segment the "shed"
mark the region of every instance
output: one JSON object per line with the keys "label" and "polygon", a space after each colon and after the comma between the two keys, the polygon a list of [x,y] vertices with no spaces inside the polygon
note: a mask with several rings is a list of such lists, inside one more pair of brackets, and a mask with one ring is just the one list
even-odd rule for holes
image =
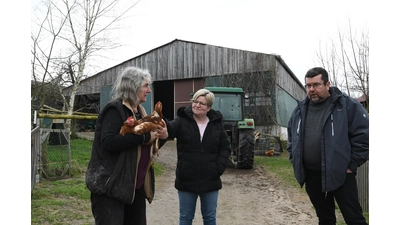
{"label": "shed", "polygon": [[[190,94],[206,86],[240,87],[251,96],[245,105],[245,112],[247,116],[255,119],[256,130],[268,134],[285,138],[287,123],[294,108],[297,104],[296,99],[305,99],[306,93],[302,84],[279,55],[261,53],[229,48],[176,39],[172,41],[89,77],[81,81],[80,86],[77,91],[77,102],[85,95],[98,96],[99,102],[98,106],[100,110],[109,100],[111,87],[118,73],[126,67],[133,66],[148,69],[152,76],[153,84],[152,93],[143,105],[148,112],[152,112],[154,104],[158,101],[163,102],[163,114],[168,119],[173,119],[176,115],[176,111],[179,107],[190,105]],[[72,88],[66,88],[63,93],[68,96]]]}

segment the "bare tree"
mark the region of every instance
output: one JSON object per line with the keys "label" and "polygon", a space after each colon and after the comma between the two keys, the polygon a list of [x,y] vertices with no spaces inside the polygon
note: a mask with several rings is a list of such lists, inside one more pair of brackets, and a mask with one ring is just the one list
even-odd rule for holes
{"label": "bare tree", "polygon": [[[41,79],[45,84],[45,81],[58,83],[59,92],[64,100],[64,105],[68,115],[72,115],[74,110],[75,98],[81,81],[87,77],[90,62],[100,55],[99,52],[118,47],[118,43],[112,42],[112,31],[118,28],[118,24],[138,2],[127,1],[126,5],[122,5],[125,1],[105,0],[44,0],[35,5],[34,11],[36,12],[32,25],[38,30],[33,29],[32,36],[32,78],[36,80]],[[69,96],[62,95],[62,89],[70,85],[72,91]],[[65,124],[66,128],[70,128],[71,120],[67,119]],[[44,7],[44,12],[39,10]],[[38,93],[42,92],[38,88]]]}
{"label": "bare tree", "polygon": [[[47,2],[41,6],[45,9],[41,13],[44,18],[38,18],[36,17],[32,19],[33,27],[34,27],[31,32],[32,48],[31,52],[32,56],[31,63],[32,68],[31,97],[31,111],[42,108],[50,94],[54,99],[54,94],[59,92],[58,84],[48,78],[51,77],[50,72],[52,68],[52,63],[54,60],[53,55],[57,38],[63,28],[66,21],[65,18],[59,21],[57,21],[53,18],[51,2]],[[41,44],[46,41],[46,46]],[[38,28],[37,30],[33,29]]]}
{"label": "bare tree", "polygon": [[356,98],[361,97],[364,103],[364,107],[369,111],[369,33],[367,28],[357,32],[353,30],[350,20],[347,31],[343,33],[340,29],[338,32],[338,40],[331,39],[329,44],[326,44],[325,50],[320,46],[316,54],[320,65],[324,67],[330,73],[332,85],[339,87],[343,90],[350,96]]}

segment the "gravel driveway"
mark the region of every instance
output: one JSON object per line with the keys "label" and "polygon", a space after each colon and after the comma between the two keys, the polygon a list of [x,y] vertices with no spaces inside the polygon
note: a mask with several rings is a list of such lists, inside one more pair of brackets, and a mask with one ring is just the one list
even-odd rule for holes
{"label": "gravel driveway", "polygon": [[[217,212],[217,223],[223,225],[309,225],[318,224],[316,216],[308,197],[298,189],[292,188],[281,188],[265,170],[261,166],[256,166],[251,170],[240,170],[232,168],[228,168],[221,178],[223,182],[223,186],[219,193]],[[156,178],[156,190],[154,199],[151,205],[147,205],[148,221],[148,225],[167,225],[178,224],[179,218],[179,210],[177,190],[174,187],[176,156],[175,141],[168,141],[160,150],[156,161],[165,166],[165,170],[163,174]],[[202,224],[201,214],[198,201],[193,225],[198,225]]]}

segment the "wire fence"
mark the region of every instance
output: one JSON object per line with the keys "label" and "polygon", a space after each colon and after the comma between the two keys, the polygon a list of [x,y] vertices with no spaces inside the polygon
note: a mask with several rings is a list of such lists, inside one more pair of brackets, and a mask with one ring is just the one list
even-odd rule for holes
{"label": "wire fence", "polygon": [[58,179],[63,177],[69,175],[71,158],[70,143],[70,133],[68,129],[57,129],[41,128],[41,141],[42,147],[41,160],[41,175],[48,179]]}
{"label": "wire fence", "polygon": [[[31,183],[31,188],[33,191],[35,184],[43,178],[51,180],[62,179],[71,176],[71,170],[78,169],[76,160],[72,160],[71,152],[71,145],[70,138],[71,140],[70,129],[64,128],[64,119],[40,118],[42,119],[37,120],[33,127],[31,137],[31,174],[32,178]],[[85,119],[86,120],[76,120],[76,127],[77,131],[92,131],[94,128],[94,121]]]}
{"label": "wire fence", "polygon": [[53,129],[36,127],[31,133],[31,191],[32,191],[36,183],[40,182],[40,179],[44,178],[49,179],[60,179],[69,175],[70,171],[71,155],[69,130],[65,129]]}
{"label": "wire fence", "polygon": [[255,155],[260,156],[264,156],[270,151],[272,151],[271,155],[280,155],[280,154],[282,150],[280,141],[276,138],[272,136],[267,136],[263,135],[262,137],[256,139],[255,144],[255,150],[254,148]]}

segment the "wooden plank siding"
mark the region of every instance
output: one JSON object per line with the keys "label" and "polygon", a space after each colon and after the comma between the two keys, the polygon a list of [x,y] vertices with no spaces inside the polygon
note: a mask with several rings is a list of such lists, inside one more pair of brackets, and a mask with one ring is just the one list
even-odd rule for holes
{"label": "wooden plank siding", "polygon": [[[135,66],[148,69],[152,75],[153,81],[159,81],[203,78],[209,76],[236,74],[243,74],[258,71],[271,71],[278,78],[276,83],[297,99],[301,99],[305,97],[305,93],[302,89],[302,85],[279,56],[242,50],[227,48],[199,43],[185,41],[177,39],[173,41],[115,66],[100,72],[88,78],[81,81],[81,85],[78,90],[78,95],[101,93],[102,87],[113,84],[118,73],[122,69],[128,66]],[[65,88],[63,94],[70,95],[70,88]]]}
{"label": "wooden plank siding", "polygon": [[276,68],[277,66],[277,74],[280,74],[276,77],[277,79],[277,85],[278,85],[295,99],[302,100],[306,97],[306,92],[303,86],[300,82],[300,81],[293,79],[286,71],[288,70],[281,64],[283,63],[277,63]]}
{"label": "wooden plank siding", "polygon": [[362,208],[364,212],[369,212],[369,161],[365,163],[357,169],[357,177],[356,175],[358,190],[358,194],[360,203]]}

